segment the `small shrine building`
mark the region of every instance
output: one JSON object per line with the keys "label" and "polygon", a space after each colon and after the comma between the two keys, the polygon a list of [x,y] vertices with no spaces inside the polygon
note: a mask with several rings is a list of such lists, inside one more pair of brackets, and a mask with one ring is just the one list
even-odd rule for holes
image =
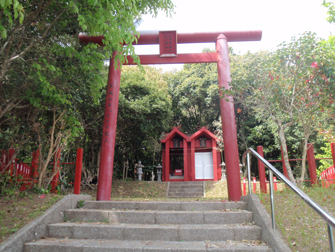
{"label": "small shrine building", "polygon": [[205,180],[217,181],[221,179],[221,156],[220,152],[217,148],[217,144],[218,138],[212,133],[204,127],[203,127],[192,135],[185,134],[176,127],[174,127],[172,131],[167,134],[163,140],[161,140],[162,146],[162,154],[163,164],[162,177],[163,181],[207,181]]}

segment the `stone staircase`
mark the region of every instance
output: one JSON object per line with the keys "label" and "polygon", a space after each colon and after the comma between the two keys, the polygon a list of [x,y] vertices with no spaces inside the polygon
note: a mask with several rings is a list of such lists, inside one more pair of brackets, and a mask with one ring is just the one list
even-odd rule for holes
{"label": "stone staircase", "polygon": [[25,252],[40,252],[45,251],[50,252],[63,251],[80,252],[133,251],[255,251],[272,251],[267,245],[261,242],[262,228],[253,224],[252,219],[253,213],[246,210],[246,202],[210,202],[206,201],[186,202],[179,202],[169,201],[165,202],[135,201],[86,201],[83,208],[67,210],[64,214],[65,222],[48,224],[48,236],[43,239],[31,242],[25,244]]}
{"label": "stone staircase", "polygon": [[205,185],[203,181],[196,181],[192,182],[169,182],[168,186],[167,195],[168,198],[187,198],[200,197],[204,197]]}

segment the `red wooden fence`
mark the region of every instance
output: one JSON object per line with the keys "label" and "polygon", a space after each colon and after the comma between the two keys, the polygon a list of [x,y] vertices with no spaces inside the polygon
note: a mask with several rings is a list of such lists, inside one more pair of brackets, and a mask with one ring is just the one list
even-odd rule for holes
{"label": "red wooden fence", "polygon": [[327,187],[327,189],[330,185],[335,184],[335,170],[334,165],[333,165],[321,173],[321,182],[323,187]]}
{"label": "red wooden fence", "polygon": [[[313,145],[309,143],[308,145],[307,158],[309,170],[311,184],[313,185],[317,184],[318,178],[317,180],[316,169],[316,160],[325,159],[332,159],[335,167],[335,143],[331,143],[332,157],[326,158],[320,158],[316,159],[314,155],[314,152]],[[283,166],[284,174],[288,179],[286,168],[284,163],[283,158],[280,160],[268,160],[268,162],[282,162]],[[264,157],[263,153],[262,146],[258,146],[257,150],[259,154],[263,157]],[[260,184],[266,185],[265,179],[260,176]],[[289,161],[302,161],[302,159],[289,159]],[[262,166],[258,167],[260,173],[264,172]],[[335,178],[335,174],[334,177],[333,177],[327,180],[334,180]],[[322,172],[326,174],[330,174],[330,172],[323,171],[325,172]],[[326,170],[330,169],[331,171],[331,167]],[[321,180],[323,179],[321,176]],[[266,188],[265,191],[266,193]]]}
{"label": "red wooden fence", "polygon": [[[26,190],[30,188],[37,183],[38,175],[38,168],[39,150],[34,151],[32,154],[32,160],[31,164],[27,164],[22,162],[19,162],[17,158],[11,161],[15,152],[14,149],[9,149],[8,151],[4,150],[0,150],[0,175],[6,173],[4,172],[9,172],[9,174],[12,178],[11,180],[15,179],[17,183],[18,182],[22,183],[20,190]],[[60,150],[55,154],[54,159],[58,162],[52,162],[53,166],[53,171],[58,170],[52,181],[51,186],[51,192],[56,193],[56,188],[59,182],[59,177],[60,157],[61,155]],[[63,164],[73,164],[77,166],[81,173],[83,149],[77,149],[77,155],[81,156],[81,160],[77,158],[76,163],[60,163]]]}

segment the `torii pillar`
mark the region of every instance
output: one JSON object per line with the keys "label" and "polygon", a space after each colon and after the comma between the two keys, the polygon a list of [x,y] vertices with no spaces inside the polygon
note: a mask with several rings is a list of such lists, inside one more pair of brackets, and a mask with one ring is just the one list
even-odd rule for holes
{"label": "torii pillar", "polygon": [[237,140],[237,135],[235,115],[233,100],[233,97],[222,97],[222,89],[230,89],[229,83],[231,82],[228,47],[227,38],[222,34],[220,34],[217,39],[216,44],[217,61],[218,75],[218,79],[220,91],[220,108],[222,123],[222,128],[224,144],[224,154],[225,158],[228,192],[229,200],[235,201],[239,201],[242,195],[239,162],[239,154]]}
{"label": "torii pillar", "polygon": [[[176,31],[150,31],[141,33],[137,41],[137,45],[145,45],[160,44],[160,55],[139,55],[140,61],[142,65],[160,64],[191,63],[217,63],[218,69],[218,78],[220,90],[220,95],[222,95],[222,88],[230,89],[229,84],[231,80],[227,42],[250,41],[260,41],[262,36],[262,31],[239,31],[217,32],[189,33],[177,34]],[[97,200],[110,200],[113,170],[113,163],[115,143],[116,125],[119,95],[120,81],[120,64],[116,68],[113,56],[110,64],[103,129],[103,133],[98,185]],[[232,97],[220,97],[220,108],[222,120],[222,126],[225,150],[225,158],[229,200],[234,201],[239,201],[242,196],[239,163],[239,156],[238,149],[234,107]],[[208,42],[216,43],[216,52],[185,54],[177,54],[177,43],[210,43]],[[103,46],[103,36],[90,37],[85,34],[79,34],[80,41],[84,43],[96,43]],[[136,65],[129,55],[127,58],[127,65]]]}
{"label": "torii pillar", "polygon": [[97,195],[97,200],[110,200],[111,196],[111,191],[113,172],[113,168],[114,154],[116,133],[117,119],[118,109],[119,95],[120,85],[121,71],[121,67],[119,63],[115,64],[115,56],[118,52],[114,52],[110,60],[109,73],[108,78],[106,98],[104,117],[103,128],[102,140],[101,145],[101,154],[99,168],[98,186]]}

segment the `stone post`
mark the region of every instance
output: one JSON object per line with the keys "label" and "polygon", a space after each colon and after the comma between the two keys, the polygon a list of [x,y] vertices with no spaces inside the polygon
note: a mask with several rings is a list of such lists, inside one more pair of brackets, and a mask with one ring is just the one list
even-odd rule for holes
{"label": "stone post", "polygon": [[142,179],[142,173],[143,175],[142,168],[144,167],[141,163],[141,162],[140,160],[137,166],[137,170],[138,180],[141,181]]}
{"label": "stone post", "polygon": [[157,180],[158,182],[162,182],[162,168],[163,168],[159,163],[158,166],[155,167],[157,172]]}

